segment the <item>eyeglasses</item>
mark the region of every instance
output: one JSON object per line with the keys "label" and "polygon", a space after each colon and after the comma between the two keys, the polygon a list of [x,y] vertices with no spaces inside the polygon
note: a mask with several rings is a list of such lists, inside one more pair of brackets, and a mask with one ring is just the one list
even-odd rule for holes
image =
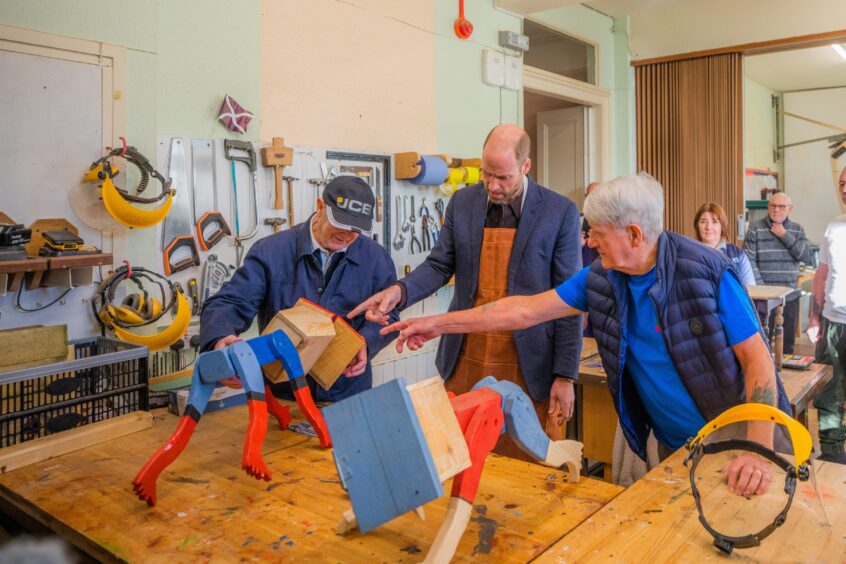
{"label": "eyeglasses", "polygon": [[779,205],[770,203],[768,206],[770,209],[777,210],[786,210],[791,206],[787,205]]}

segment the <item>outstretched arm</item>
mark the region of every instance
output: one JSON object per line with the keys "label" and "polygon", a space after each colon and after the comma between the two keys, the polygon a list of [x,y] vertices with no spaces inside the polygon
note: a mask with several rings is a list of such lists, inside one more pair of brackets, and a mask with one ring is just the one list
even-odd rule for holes
{"label": "outstretched arm", "polygon": [[403,345],[407,342],[410,350],[416,350],[429,340],[448,333],[468,333],[484,331],[501,331],[522,329],[557,318],[582,313],[562,300],[554,289],[531,296],[511,296],[472,309],[400,321],[382,329],[383,334],[400,331],[397,341],[397,351],[402,352]]}

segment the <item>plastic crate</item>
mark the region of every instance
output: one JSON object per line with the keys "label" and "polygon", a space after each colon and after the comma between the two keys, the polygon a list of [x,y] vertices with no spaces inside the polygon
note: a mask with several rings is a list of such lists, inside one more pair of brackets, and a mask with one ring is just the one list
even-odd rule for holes
{"label": "plastic crate", "polygon": [[148,348],[104,337],[92,337],[69,342],[74,348],[75,360],[34,367],[0,374],[0,448],[20,443],[87,424],[148,408]]}

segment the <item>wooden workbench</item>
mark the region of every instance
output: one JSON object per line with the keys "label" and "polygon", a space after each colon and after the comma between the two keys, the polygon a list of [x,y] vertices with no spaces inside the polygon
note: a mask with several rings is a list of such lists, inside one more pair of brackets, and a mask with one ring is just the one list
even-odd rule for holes
{"label": "wooden workbench", "polygon": [[[364,535],[336,536],[334,529],[344,511],[352,507],[338,480],[330,450],[320,449],[317,440],[272,426],[263,448],[264,460],[273,474],[272,482],[256,482],[239,468],[247,416],[246,406],[205,414],[185,452],[159,477],[157,507],[149,508],[132,495],[130,481],[149,456],[171,435],[178,418],[169,414],[158,417],[151,429],[0,475],[0,506],[22,511],[100,561],[234,561],[240,559],[351,562],[393,561],[420,561],[429,548],[444,517],[447,495],[425,506],[426,521],[408,514]],[[456,561],[525,562],[538,555],[620,493],[623,489],[588,477],[575,484],[567,483],[564,472],[491,454],[487,462],[471,521],[456,552]]]}
{"label": "wooden workbench", "polygon": [[[712,538],[700,524],[690,488],[688,469],[682,464],[687,449],[680,449],[542,555],[536,562],[650,562],[694,562],[730,560],[760,562],[843,562],[846,524],[846,466],[830,463],[816,463],[817,475],[828,518],[832,525],[830,532],[817,521],[801,503],[802,496],[816,496],[808,482],[799,482],[795,500],[784,525],[763,540],[758,548],[736,549],[729,559],[712,546]],[[736,498],[744,503],[748,503],[744,498]]]}

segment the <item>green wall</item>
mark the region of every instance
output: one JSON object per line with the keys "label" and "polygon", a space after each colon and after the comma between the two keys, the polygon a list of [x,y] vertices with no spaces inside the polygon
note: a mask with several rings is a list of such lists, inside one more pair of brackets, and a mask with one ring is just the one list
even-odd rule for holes
{"label": "green wall", "polygon": [[[483,139],[490,128],[499,123],[523,123],[522,93],[487,85],[482,82],[482,54],[485,49],[500,50],[497,33],[501,30],[522,31],[522,18],[495,8],[490,0],[474,0],[466,2],[466,15],[474,25],[474,33],[467,42],[456,38],[452,32],[452,24],[457,16],[456,2],[449,0],[437,0],[435,18],[438,33],[436,41],[437,128],[438,150],[459,156],[480,156]],[[612,117],[612,174],[616,176],[635,170],[634,135],[634,74],[629,64],[628,45],[628,18],[613,19],[579,5],[535,13],[532,17],[599,45],[599,86],[611,91]]]}

